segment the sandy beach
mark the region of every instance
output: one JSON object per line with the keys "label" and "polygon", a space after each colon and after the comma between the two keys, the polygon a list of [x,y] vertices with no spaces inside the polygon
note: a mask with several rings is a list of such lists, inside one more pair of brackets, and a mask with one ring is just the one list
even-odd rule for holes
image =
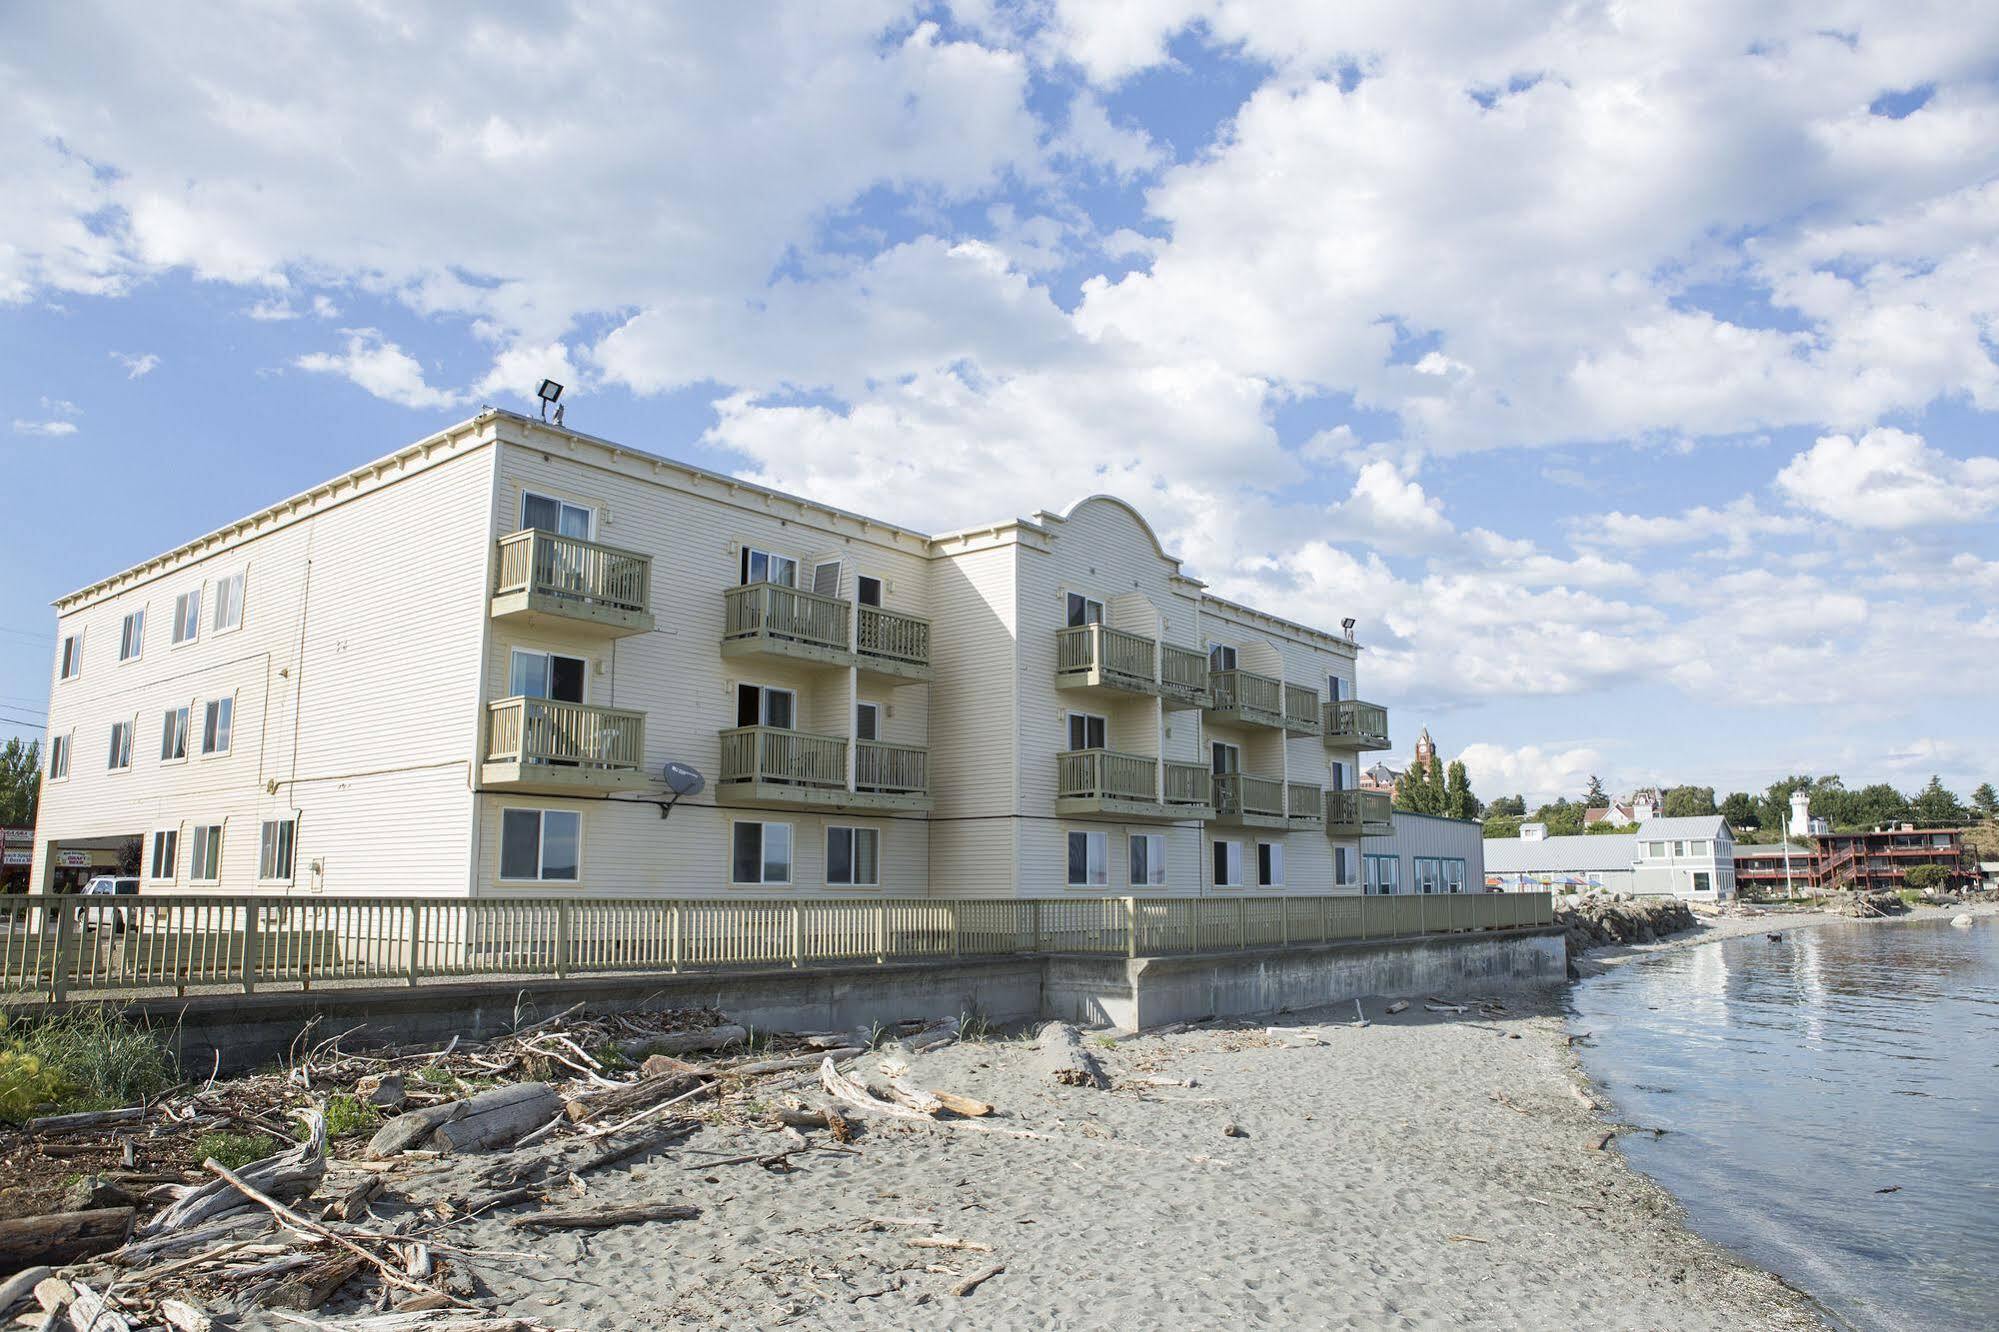
{"label": "sandy beach", "polygon": [[[1097,1049],[1115,1085],[1110,1091],[1061,1086],[1037,1077],[1030,1046],[1017,1040],[969,1042],[918,1058],[914,1081],[991,1100],[999,1116],[953,1127],[874,1120],[853,1148],[797,1154],[787,1175],[721,1160],[774,1150],[772,1133],[719,1127],[589,1183],[588,1205],[677,1199],[702,1209],[696,1220],[534,1238],[494,1217],[452,1227],[452,1243],[539,1255],[474,1265],[509,1311],[567,1328],[622,1329],[687,1326],[1140,1328],[1217,1326],[1730,1328],[1818,1326],[1811,1304],[1768,1274],[1745,1266],[1684,1230],[1670,1200],[1598,1143],[1607,1129],[1586,1101],[1552,994],[1504,997],[1500,1014],[1428,1013],[1420,1000],[1398,1016],[1368,1002],[1369,1026],[1353,1026],[1353,1007],[1286,1017],[1280,1025],[1201,1028]],[[414,1204],[465,1193],[472,1161],[405,1177],[398,1190]],[[915,1248],[911,1239],[943,1235],[991,1249]],[[948,1293],[964,1276],[1004,1267],[965,1297]]]}

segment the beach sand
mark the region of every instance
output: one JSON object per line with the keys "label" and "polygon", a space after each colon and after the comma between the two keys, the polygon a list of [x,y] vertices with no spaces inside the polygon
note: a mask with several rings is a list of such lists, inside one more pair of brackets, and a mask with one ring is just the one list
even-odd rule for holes
{"label": "beach sand", "polygon": [[[516,1314],[571,1328],[776,1327],[1210,1328],[1215,1327],[1771,1328],[1820,1326],[1810,1301],[1688,1232],[1669,1198],[1597,1143],[1608,1128],[1586,1101],[1554,993],[1503,996],[1504,1013],[1435,1014],[1419,1000],[1398,1016],[1369,1000],[1370,1026],[1353,1026],[1353,1005],[1282,1018],[1274,1032],[1246,1024],[1135,1038],[1098,1052],[1117,1086],[1108,1091],[1060,1086],[1038,1077],[1029,1045],[1017,1040],[972,1041],[919,1057],[913,1081],[986,1099],[1000,1115],[953,1127],[875,1120],[849,1153],[816,1150],[793,1157],[791,1174],[709,1162],[783,1146],[775,1134],[721,1126],[592,1180],[580,1205],[679,1200],[702,1208],[697,1220],[536,1237],[489,1217],[450,1227],[451,1243],[534,1251],[536,1259],[478,1261],[478,1276]],[[404,1186],[416,1201],[455,1194],[486,1159],[441,1166]],[[990,1246],[990,1252],[913,1248],[909,1239],[939,1234]],[[961,1298],[948,1292],[960,1279],[999,1264],[1006,1269]],[[1195,1087],[1142,1086],[1146,1077],[1193,1079]]]}

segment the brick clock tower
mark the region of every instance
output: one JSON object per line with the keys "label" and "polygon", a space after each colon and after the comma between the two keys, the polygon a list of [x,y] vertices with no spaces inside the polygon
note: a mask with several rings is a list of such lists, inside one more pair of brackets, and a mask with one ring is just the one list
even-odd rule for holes
{"label": "brick clock tower", "polygon": [[1426,769],[1437,758],[1434,743],[1425,725],[1420,733],[1415,748],[1414,761],[1416,766]]}

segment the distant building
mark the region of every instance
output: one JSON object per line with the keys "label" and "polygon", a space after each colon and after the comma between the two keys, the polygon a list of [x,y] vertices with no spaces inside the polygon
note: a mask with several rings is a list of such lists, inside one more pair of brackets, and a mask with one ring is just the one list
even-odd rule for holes
{"label": "distant building", "polygon": [[1393,834],[1362,837],[1363,893],[1370,895],[1455,893],[1489,891],[1484,861],[1485,843],[1479,822],[1396,810],[1392,815]]}
{"label": "distant building", "polygon": [[1717,815],[1686,818],[1648,818],[1631,833],[1548,837],[1542,824],[1522,824],[1520,838],[1489,840],[1485,849],[1487,888],[1509,891],[1548,890],[1570,894],[1596,890],[1714,902],[1734,898],[1737,888],[1733,840],[1725,821]]}
{"label": "distant building", "polygon": [[[1905,887],[1907,872],[1918,865],[1935,864],[1948,870],[1947,886],[1953,889],[1970,889],[1979,885],[1983,872],[1964,843],[1962,829],[1921,829],[1903,822],[1859,832],[1816,831],[1808,846],[1790,845],[1787,868],[1784,843],[1745,845],[1736,849],[1737,880],[1743,890],[1771,896],[1792,892],[1814,894],[1829,891],[1894,891]],[[1807,827],[1824,825],[1825,820],[1807,817]]]}
{"label": "distant building", "polygon": [[1618,799],[1613,799],[1608,806],[1586,809],[1584,813],[1584,825],[1588,827],[1604,824],[1615,827],[1628,826],[1635,827],[1656,815],[1662,807],[1663,802],[1657,789],[1645,788]]}

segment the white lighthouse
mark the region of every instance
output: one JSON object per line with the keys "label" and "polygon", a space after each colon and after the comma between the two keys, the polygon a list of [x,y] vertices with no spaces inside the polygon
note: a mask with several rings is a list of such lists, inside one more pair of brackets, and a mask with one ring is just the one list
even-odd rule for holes
{"label": "white lighthouse", "polygon": [[1793,793],[1790,800],[1791,812],[1789,827],[1789,835],[1796,837],[1809,837],[1812,833],[1812,823],[1810,814],[1808,793],[1802,788]]}

